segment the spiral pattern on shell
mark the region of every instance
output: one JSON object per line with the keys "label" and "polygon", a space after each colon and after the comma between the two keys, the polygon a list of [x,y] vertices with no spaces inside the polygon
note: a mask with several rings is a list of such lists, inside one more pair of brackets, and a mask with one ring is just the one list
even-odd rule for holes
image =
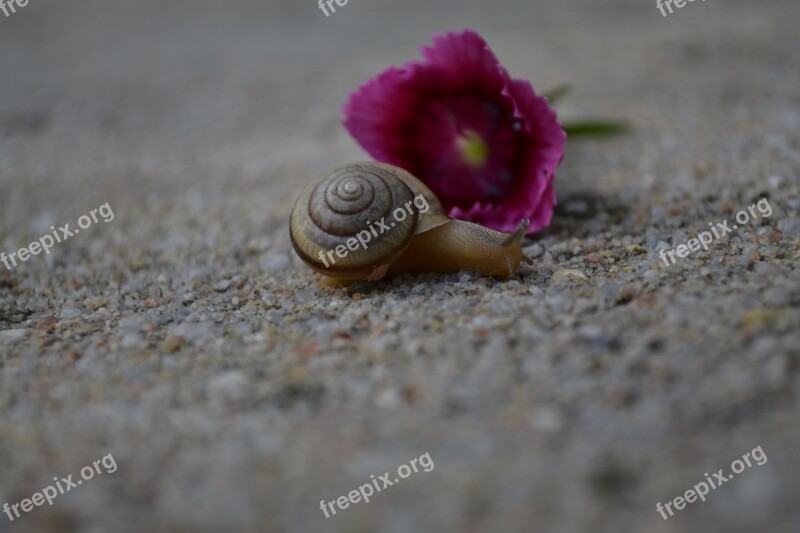
{"label": "spiral pattern on shell", "polygon": [[329,275],[357,278],[367,275],[375,268],[388,264],[406,249],[417,228],[419,216],[418,210],[414,206],[414,191],[397,175],[399,170],[384,165],[361,163],[335,168],[318,182],[308,187],[295,202],[290,221],[291,243],[303,261],[316,270]]}

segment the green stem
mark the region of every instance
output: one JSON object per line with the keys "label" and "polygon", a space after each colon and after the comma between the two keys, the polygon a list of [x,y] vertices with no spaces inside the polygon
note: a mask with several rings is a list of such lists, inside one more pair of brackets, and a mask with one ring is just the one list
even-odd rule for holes
{"label": "green stem", "polygon": [[564,123],[562,127],[569,137],[611,136],[623,134],[629,132],[629,126],[627,122],[619,121],[588,120]]}

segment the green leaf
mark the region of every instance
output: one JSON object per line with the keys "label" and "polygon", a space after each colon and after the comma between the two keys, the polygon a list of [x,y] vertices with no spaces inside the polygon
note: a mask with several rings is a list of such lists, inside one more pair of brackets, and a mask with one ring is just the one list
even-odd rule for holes
{"label": "green leaf", "polygon": [[568,84],[563,84],[548,91],[543,94],[549,101],[551,105],[565,96],[572,91],[572,86]]}
{"label": "green leaf", "polygon": [[629,126],[627,122],[621,121],[588,120],[584,121],[580,121],[564,123],[562,127],[569,137],[582,137],[611,136],[624,134],[629,131]]}

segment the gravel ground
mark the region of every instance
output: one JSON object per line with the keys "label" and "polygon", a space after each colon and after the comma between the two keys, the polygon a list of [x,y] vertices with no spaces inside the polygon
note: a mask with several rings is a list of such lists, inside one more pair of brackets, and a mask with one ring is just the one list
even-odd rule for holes
{"label": "gravel ground", "polygon": [[[33,1],[0,23],[0,251],[10,252],[107,202],[115,214],[11,270],[0,267],[0,503],[13,504],[111,453],[116,467],[11,522],[0,513],[0,531],[104,532],[329,531],[339,532],[500,531],[797,532],[800,528],[796,499],[800,485],[800,251],[800,53],[796,33],[800,7],[796,0],[694,2],[666,19],[647,1],[351,1],[327,19],[312,1]],[[571,81],[576,89],[558,108],[563,118],[624,117],[634,125],[630,135],[612,140],[570,141],[558,177],[559,207],[552,225],[524,247],[535,263],[507,282],[464,273],[406,275],[346,289],[323,289],[290,250],[288,209],[301,188],[333,165],[366,158],[340,125],[340,107],[350,90],[385,67],[412,59],[435,30],[478,28],[514,76],[530,78],[540,90]],[[676,246],[764,197],[773,211],[667,268],[657,250]],[[434,466],[326,519],[318,502],[330,501],[428,452]],[[767,457],[665,521],[656,509],[759,446]]]}

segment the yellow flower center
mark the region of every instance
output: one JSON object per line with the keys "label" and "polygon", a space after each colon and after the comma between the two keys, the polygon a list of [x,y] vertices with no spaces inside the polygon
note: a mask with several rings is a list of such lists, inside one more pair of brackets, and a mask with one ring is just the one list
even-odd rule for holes
{"label": "yellow flower center", "polygon": [[467,130],[459,138],[457,142],[458,147],[465,162],[471,166],[475,167],[479,167],[485,164],[489,154],[489,148],[480,135],[472,130]]}

